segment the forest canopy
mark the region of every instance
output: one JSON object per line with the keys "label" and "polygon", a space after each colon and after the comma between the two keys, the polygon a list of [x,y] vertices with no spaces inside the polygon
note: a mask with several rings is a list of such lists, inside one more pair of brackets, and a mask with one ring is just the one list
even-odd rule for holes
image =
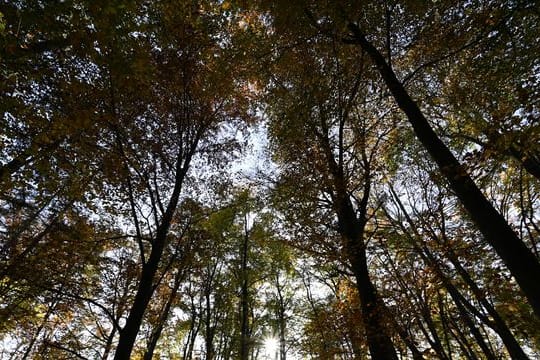
{"label": "forest canopy", "polygon": [[0,359],[211,359],[372,359],[376,360],[409,359],[534,359],[540,357],[540,11],[535,0],[378,0],[374,1],[74,0],[1,0],[0,15]]}

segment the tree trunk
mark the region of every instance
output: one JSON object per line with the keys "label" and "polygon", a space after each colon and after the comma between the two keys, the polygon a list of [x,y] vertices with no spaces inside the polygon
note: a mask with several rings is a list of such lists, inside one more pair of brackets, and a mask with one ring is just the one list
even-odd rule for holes
{"label": "tree trunk", "polygon": [[437,164],[439,168],[462,203],[473,221],[487,240],[507,266],[526,296],[537,317],[540,318],[540,268],[540,264],[534,255],[519,238],[506,221],[481,192],[464,168],[440,139],[431,127],[418,106],[412,99],[398,79],[382,55],[365,37],[356,24],[348,24],[354,38],[346,42],[359,44],[377,66],[380,73],[398,105],[406,115],[414,130],[417,137]]}
{"label": "tree trunk", "polygon": [[168,233],[176,208],[178,204],[183,182],[187,172],[187,168],[189,164],[198,142],[198,137],[191,148],[189,153],[184,161],[179,157],[176,164],[175,185],[165,212],[157,229],[155,238],[152,243],[152,249],[147,262],[143,264],[142,272],[133,304],[126,321],[125,325],[120,332],[119,342],[116,350],[114,360],[129,360],[141,325],[144,314],[154,292],[154,280],[159,267],[163,251],[165,247]]}
{"label": "tree trunk", "polygon": [[[446,359],[451,360],[451,351],[445,352],[445,350],[442,342],[437,331],[436,325],[432,316],[431,311],[428,304],[426,303],[424,304],[420,304],[421,308],[421,313],[427,326],[430,333],[433,339],[429,338],[429,334],[426,333],[426,337],[432,348],[436,352],[440,359]],[[447,346],[449,343],[448,338],[446,340]],[[445,331],[444,335],[447,335]]]}
{"label": "tree trunk", "polygon": [[204,334],[206,356],[206,360],[213,360],[215,356],[215,348],[214,343],[215,331],[215,327],[212,323],[213,320],[212,317],[211,287],[210,282],[205,290],[204,298],[205,296],[205,318],[204,325],[205,323]]}
{"label": "tree trunk", "polygon": [[450,293],[452,298],[455,303],[460,314],[461,319],[466,325],[482,351],[485,357],[483,358],[490,360],[497,360],[495,355],[490,348],[486,343],[482,335],[469,314],[462,303],[460,298],[456,296],[454,292]]}
{"label": "tree trunk", "polygon": [[249,233],[247,229],[247,219],[246,222],[246,230],[242,244],[241,255],[241,277],[240,310],[240,360],[249,360],[249,344],[250,340],[249,327],[249,297],[247,265],[249,245]]}
{"label": "tree trunk", "polygon": [[158,341],[161,335],[163,328],[167,321],[169,314],[170,310],[175,299],[176,299],[177,293],[185,274],[182,269],[178,269],[176,276],[175,274],[174,284],[168,299],[165,305],[161,311],[158,322],[155,326],[151,333],[143,359],[144,360],[152,360],[155,349]]}
{"label": "tree trunk", "polygon": [[540,159],[536,156],[530,155],[525,152],[514,145],[510,147],[509,152],[516,160],[520,162],[524,169],[532,175],[538,180],[540,181]]}
{"label": "tree trunk", "polygon": [[440,315],[443,322],[448,324],[448,331],[454,338],[458,344],[462,351],[462,354],[469,360],[479,360],[471,346],[467,338],[462,330],[460,325],[456,323],[455,319],[449,315],[448,318],[444,312],[444,305],[441,294],[439,292],[439,305]]}
{"label": "tree trunk", "polygon": [[[527,360],[528,358],[504,321],[493,306],[486,299],[481,290],[476,284],[464,267],[461,264],[451,248],[447,245],[446,255],[464,281],[471,290],[479,302],[486,310],[493,320],[491,321],[486,321],[485,316],[480,317],[482,321],[496,332],[500,337],[513,360]],[[390,190],[393,196],[395,202],[400,209],[409,225],[413,234],[409,234],[408,230],[403,225],[403,223],[396,221],[387,214],[390,221],[396,224],[400,227],[416,251],[421,257],[436,273],[438,277],[442,280],[443,284],[455,301],[466,301],[459,291],[445,274],[437,259],[425,245],[419,244],[416,239],[420,239],[421,236],[416,229],[416,225],[409,215],[405,207],[395,192],[391,185]],[[430,237],[438,243],[441,243],[440,239],[432,232]],[[443,233],[443,238],[447,237]],[[472,307],[472,304],[467,307]]]}
{"label": "tree trunk", "polygon": [[196,308],[192,300],[191,313],[192,317],[191,318],[189,331],[188,332],[186,341],[183,348],[183,354],[182,359],[188,360],[192,358],[196,338],[199,332],[200,324],[197,320]]}
{"label": "tree trunk", "polygon": [[370,279],[366,256],[365,247],[363,240],[363,234],[365,222],[357,218],[354,210],[349,198],[342,194],[338,194],[337,211],[340,232],[346,241],[348,256],[355,278],[361,304],[361,310],[366,332],[370,354],[374,360],[385,360],[398,359],[397,354],[392,341],[388,333],[388,326],[389,320],[385,319],[389,315],[387,310],[378,297],[375,287]]}
{"label": "tree trunk", "polygon": [[470,288],[477,299],[487,312],[492,318],[492,324],[486,324],[489,326],[497,333],[503,342],[510,356],[514,360],[528,360],[529,358],[525,353],[507,325],[498,312],[482,294],[482,290],[478,287],[467,271],[463,268],[451,250],[450,250],[448,254],[449,259],[465,282]]}
{"label": "tree trunk", "polygon": [[315,132],[326,159],[328,169],[332,177],[332,199],[334,210],[338,220],[338,230],[344,241],[347,259],[353,271],[360,300],[360,308],[365,327],[370,354],[374,360],[397,360],[398,356],[389,333],[389,313],[384,304],[379,298],[375,287],[370,278],[367,264],[366,251],[364,241],[364,232],[366,224],[366,216],[371,185],[371,179],[369,171],[370,165],[367,161],[364,165],[363,191],[362,198],[357,205],[357,210],[353,205],[348,189],[343,167],[343,132],[340,133],[338,162],[336,161],[328,135],[329,130],[324,118],[321,118],[321,124],[322,132]]}
{"label": "tree trunk", "polygon": [[381,359],[397,359],[397,354],[394,348],[391,338],[388,336],[386,327],[387,323],[384,316],[388,316],[384,307],[378,298],[378,296],[369,276],[365,255],[351,260],[356,280],[360,298],[363,317],[366,325],[366,330],[370,352],[374,360]]}
{"label": "tree trunk", "polygon": [[[478,330],[470,317],[466,308],[473,309],[473,305],[466,299],[463,296],[444,273],[434,257],[427,248],[424,248],[425,255],[425,259],[435,271],[456,304],[463,320],[470,327],[471,333],[475,338],[477,342],[484,352],[486,359],[497,359],[491,351],[484,342]],[[479,319],[497,333],[505,345],[512,359],[517,360],[524,360],[529,359],[525,354],[500,316],[484,297],[484,299],[478,298],[479,290],[469,277],[470,282],[466,281],[467,284],[478,299],[480,303],[492,317],[494,320],[488,320],[485,315],[481,316],[480,312],[475,308],[473,314],[477,314]]]}
{"label": "tree trunk", "polygon": [[130,360],[131,354],[144,314],[154,292],[154,278],[157,271],[163,248],[156,241],[148,261],[143,268],[141,277],[133,304],[125,324],[121,331],[118,345],[115,353],[114,360]]}
{"label": "tree trunk", "polygon": [[275,283],[278,296],[278,306],[277,310],[278,324],[279,346],[280,360],[286,360],[286,315],[285,313],[286,309],[285,300],[283,296],[282,287],[279,280],[280,277],[279,270],[276,274],[276,278]]}

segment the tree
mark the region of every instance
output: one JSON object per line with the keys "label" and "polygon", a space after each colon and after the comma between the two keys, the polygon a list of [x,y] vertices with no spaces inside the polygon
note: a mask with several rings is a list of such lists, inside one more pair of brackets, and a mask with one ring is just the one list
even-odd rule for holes
{"label": "tree", "polygon": [[508,267],[527,297],[536,314],[540,318],[540,285],[534,280],[540,273],[540,264],[536,258],[523,242],[519,239],[513,230],[481,192],[464,168],[434,131],[418,106],[411,97],[403,85],[397,78],[394,72],[383,56],[368,39],[356,23],[348,24],[353,36],[345,42],[358,43],[377,67],[382,77],[399,106],[406,115],[414,130],[416,135],[439,167],[441,171],[479,229]]}
{"label": "tree", "polygon": [[[156,277],[164,248],[167,243],[172,222],[188,172],[191,162],[201,145],[225,118],[229,109],[227,101],[230,94],[221,93],[231,88],[218,88],[209,93],[208,82],[225,81],[230,80],[217,77],[220,66],[224,64],[210,54],[214,51],[219,51],[218,45],[214,43],[208,31],[212,21],[207,15],[194,13],[194,9],[180,4],[178,8],[171,4],[165,3],[156,8],[156,17],[163,13],[163,23],[157,24],[170,32],[166,36],[164,45],[173,40],[174,49],[157,50],[154,56],[155,71],[162,76],[168,76],[171,66],[182,70],[168,80],[157,84],[154,88],[153,98],[148,106],[152,109],[150,113],[141,114],[151,121],[142,121],[142,125],[152,129],[161,141],[157,149],[151,144],[149,155],[156,151],[156,157],[163,163],[154,163],[152,168],[130,168],[132,162],[141,161],[136,157],[132,159],[128,156],[137,155],[137,149],[130,149],[130,154],[123,148],[131,143],[121,144],[124,134],[116,134],[119,138],[119,151],[126,159],[127,176],[136,175],[141,176],[149,192],[149,201],[155,221],[150,237],[151,249],[147,255],[144,245],[138,219],[140,215],[136,213],[134,190],[129,177],[127,181],[128,194],[133,212],[133,219],[141,252],[142,272],[137,293],[125,325],[121,331],[115,359],[129,358],[145,312],[160,278]],[[159,187],[166,184],[154,183],[156,177],[171,181],[172,192],[167,195],[167,190]],[[215,61],[213,70],[208,69],[210,59]],[[162,203],[164,197],[168,195],[168,203]],[[165,16],[169,10],[173,17]],[[176,32],[179,38],[171,37]],[[135,104],[140,99],[134,98]],[[202,66],[207,67],[202,71]]]}
{"label": "tree", "polygon": [[[467,311],[471,311],[473,316],[477,316],[483,323],[491,328],[500,336],[510,355],[514,359],[527,359],[527,356],[501,316],[485,297],[484,293],[478,286],[458,259],[454,251],[450,248],[445,249],[446,255],[459,274],[463,279],[474,295],[493,320],[489,320],[485,315],[481,314],[473,304],[468,300],[464,296],[446,273],[448,272],[445,265],[441,263],[426,244],[428,242],[422,239],[417,226],[412,220],[405,207],[393,189],[391,188],[393,198],[399,209],[400,214],[402,214],[410,226],[406,227],[400,220],[389,218],[393,223],[400,228],[411,241],[412,245],[425,263],[427,267],[433,271],[440,280],[442,284],[456,304],[461,314],[461,318],[467,320],[466,326],[471,327],[471,331],[475,336],[487,358],[495,356],[483,341],[483,338],[474,327]],[[437,231],[433,230],[429,232],[433,238],[437,243],[445,242],[438,238]],[[440,235],[445,239],[451,237],[444,232],[448,225],[439,227],[444,233]],[[427,228],[431,225],[426,223],[419,228]],[[437,348],[441,352],[442,346],[438,345]]]}
{"label": "tree", "polygon": [[[351,70],[350,64],[358,59],[350,53],[336,48],[336,43],[320,39],[304,47],[299,47],[282,57],[283,66],[287,66],[285,73],[288,78],[280,78],[279,68],[274,78],[276,85],[271,91],[271,133],[276,145],[276,151],[283,168],[283,183],[295,184],[286,194],[288,207],[291,200],[301,203],[313,203],[305,215],[308,219],[314,215],[318,206],[324,210],[328,228],[334,227],[344,241],[336,245],[341,257],[355,276],[371,356],[383,358],[397,358],[385,319],[390,314],[379,297],[369,274],[367,262],[367,241],[366,227],[369,221],[371,186],[377,170],[377,151],[384,139],[391,131],[384,114],[371,115],[362,105],[378,95],[369,93],[363,79],[364,69]],[[313,187],[312,192],[298,196],[293,195],[299,181],[305,182],[307,187]],[[312,77],[302,69],[316,70],[326,76]],[[299,63],[294,76],[290,63]]]}

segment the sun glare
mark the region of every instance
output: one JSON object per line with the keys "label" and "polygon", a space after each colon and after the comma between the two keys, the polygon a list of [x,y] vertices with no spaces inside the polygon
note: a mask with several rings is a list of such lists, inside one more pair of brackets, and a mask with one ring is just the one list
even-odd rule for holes
{"label": "sun glare", "polygon": [[278,341],[277,339],[272,337],[269,337],[264,340],[264,345],[265,351],[267,355],[274,355],[278,347]]}

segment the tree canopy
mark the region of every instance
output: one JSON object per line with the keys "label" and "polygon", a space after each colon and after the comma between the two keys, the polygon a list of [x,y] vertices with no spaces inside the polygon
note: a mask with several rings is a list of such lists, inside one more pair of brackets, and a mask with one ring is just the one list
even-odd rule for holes
{"label": "tree canopy", "polygon": [[540,356],[540,40],[540,13],[534,1],[507,0],[427,1],[260,1],[20,0],[0,3],[0,359],[372,359],[533,359]]}

